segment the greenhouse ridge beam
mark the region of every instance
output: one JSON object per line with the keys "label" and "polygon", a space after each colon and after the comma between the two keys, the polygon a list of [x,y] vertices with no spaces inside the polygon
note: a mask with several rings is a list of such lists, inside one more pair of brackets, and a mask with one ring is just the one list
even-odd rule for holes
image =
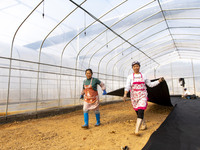
{"label": "greenhouse ridge beam", "polygon": [[162,7],[160,3],[160,0],[158,0],[158,3],[161,10],[162,14],[167,26],[169,32],[175,47],[177,52],[180,58],[180,53],[179,55],[178,50],[175,42],[171,32],[169,28],[169,26],[163,11]]}
{"label": "greenhouse ridge beam", "polygon": [[[153,3],[155,1],[151,1],[151,2],[146,4],[139,8],[133,11],[116,22],[110,26],[110,28],[116,25],[121,22],[121,21],[125,19],[131,15],[137,12],[147,6]],[[118,36],[115,37],[108,41],[104,44],[97,50],[92,55],[90,58],[88,66],[89,68],[90,66],[91,61],[95,54],[99,51],[104,47],[106,46],[111,42],[116,39],[117,39]],[[160,12],[158,12],[154,14],[149,17],[146,18],[141,21],[138,22],[122,32],[119,34],[121,35],[125,33],[139,24],[146,20],[146,19],[150,18],[159,13]],[[89,44],[99,37],[104,33],[108,31],[110,29],[106,28],[106,30],[105,30],[99,34],[94,38],[91,40],[90,41],[88,44],[81,49],[81,51]],[[88,52],[89,54],[89,51]]]}
{"label": "greenhouse ridge beam", "polygon": [[110,28],[105,24],[101,21],[86,10],[82,7],[73,1],[72,0],[68,0],[77,6],[89,15],[94,19],[96,20],[107,28],[116,35],[129,44],[133,47],[137,49],[139,51],[145,55],[150,59],[152,60],[159,65],[159,63],[153,59],[141,50],[137,47],[125,39],[113,30]]}
{"label": "greenhouse ridge beam", "polygon": [[[66,44],[62,52],[62,56],[63,55],[66,48],[70,43],[82,33],[91,26],[98,21],[96,20],[94,21],[86,27],[75,36]],[[98,20],[102,18],[114,10],[118,7],[122,5],[124,3],[128,1],[126,0],[122,2],[107,12],[101,16],[100,17]],[[80,53],[84,48],[82,48],[77,55],[77,57]],[[90,44],[90,42],[84,46],[85,47]]]}
{"label": "greenhouse ridge beam", "polygon": [[[104,58],[109,54],[122,45],[126,42],[126,41],[122,43],[117,46],[111,50],[106,54],[102,57],[98,65],[98,71],[99,73],[100,65],[101,63]],[[157,22],[154,24],[150,26],[149,26],[141,31],[139,33],[135,34],[128,39],[129,40],[130,40],[134,37],[135,37],[141,33],[156,25],[164,21],[162,20],[158,22]],[[147,56],[147,55],[146,54],[146,56]],[[152,60],[152,59],[151,58],[151,60]]]}
{"label": "greenhouse ridge beam", "polygon": [[[107,72],[107,67],[110,62],[115,58],[127,50],[133,46],[131,46],[127,48],[116,55],[109,60],[106,66],[106,70]],[[158,12],[154,14],[149,17],[148,17],[137,23],[135,24],[137,25],[147,19],[148,19],[157,14],[161,12]],[[133,44],[135,45],[141,42],[145,39],[147,38],[145,38]],[[135,26],[134,24],[133,26],[132,26],[127,30],[125,31],[127,31]],[[123,59],[125,57],[122,57],[119,61]],[[141,33],[140,31],[137,35],[140,33]],[[152,34],[150,37],[153,36]],[[120,44],[123,45],[123,44],[124,43]],[[122,34],[124,33],[123,31]],[[130,54],[133,52],[129,53]],[[147,27],[147,29],[148,29],[148,28]]]}
{"label": "greenhouse ridge beam", "polygon": [[[162,30],[157,32],[149,36],[144,38],[134,44],[137,44],[143,41],[144,40],[145,40],[158,34],[162,32],[167,30],[168,29],[164,29]],[[132,52],[129,53],[125,55],[120,59],[115,63],[117,63],[126,57],[130,55],[128,54],[134,53]],[[126,49],[124,50],[120,53],[118,55],[122,53],[128,49]],[[123,66],[122,64],[120,68],[122,67]],[[136,56],[137,57],[139,54]],[[167,36],[169,36],[168,34]],[[166,37],[165,35],[164,37]],[[125,62],[124,64],[126,64]],[[120,70],[122,69],[118,69]],[[129,48],[130,48],[130,47],[129,46]],[[117,55],[116,54],[116,56],[117,56]],[[113,58],[112,57],[112,59],[113,59]],[[129,61],[130,61],[130,60],[129,59]]]}
{"label": "greenhouse ridge beam", "polygon": [[[134,52],[130,52],[130,53],[129,53],[125,55],[120,59],[116,62],[115,63],[114,68],[115,66],[115,65],[123,59],[128,56],[130,56],[130,54]],[[127,62],[122,63],[120,67],[119,66],[119,70],[121,70],[122,66],[128,63],[131,63],[129,62],[130,60],[125,61]],[[159,33],[166,30],[165,28],[164,30],[162,30],[160,31],[155,34],[151,35],[150,37],[157,34],[158,33]],[[143,39],[136,43],[140,43],[142,40],[145,40],[145,38]],[[161,37],[163,38],[168,36],[170,35],[165,35],[167,36]],[[141,54],[139,54],[134,57],[137,57]],[[118,54],[120,54],[126,50],[126,49],[120,53]],[[156,39],[155,41],[157,41]],[[159,40],[159,39],[158,38],[158,40]],[[130,48],[130,47],[129,46],[129,48]],[[116,54],[116,56],[117,56],[117,55]]]}

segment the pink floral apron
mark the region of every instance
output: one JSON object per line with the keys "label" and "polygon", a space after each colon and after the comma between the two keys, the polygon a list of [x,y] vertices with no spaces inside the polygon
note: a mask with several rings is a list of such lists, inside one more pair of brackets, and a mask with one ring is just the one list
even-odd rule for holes
{"label": "pink floral apron", "polygon": [[139,109],[143,109],[144,111],[147,107],[148,103],[147,102],[147,98],[148,100],[147,95],[146,86],[143,78],[141,73],[140,72],[141,77],[137,78],[134,77],[134,72],[133,75],[133,81],[130,93],[131,93],[131,100],[133,107],[133,109],[137,111]]}
{"label": "pink floral apron", "polygon": [[99,105],[99,99],[98,92],[92,89],[92,78],[90,84],[91,85],[84,85],[84,89],[85,87],[84,92],[85,92],[84,99],[84,105],[83,107],[85,107],[82,109],[87,110],[94,110],[92,109],[98,110],[99,108],[98,109]]}

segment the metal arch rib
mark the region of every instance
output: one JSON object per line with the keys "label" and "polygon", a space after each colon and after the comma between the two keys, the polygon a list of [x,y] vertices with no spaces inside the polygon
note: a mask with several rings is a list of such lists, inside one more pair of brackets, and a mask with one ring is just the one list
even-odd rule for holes
{"label": "metal arch rib", "polygon": [[[40,62],[40,58],[41,50],[42,48],[44,43],[48,37],[60,24],[66,19],[74,12],[77,11],[75,10],[79,8],[77,6],[76,8],[72,10],[69,14],[62,19],[51,31],[47,34],[42,42],[41,46],[40,47],[39,56],[39,60]],[[81,5],[87,1],[88,0],[84,0],[80,5]]]}
{"label": "metal arch rib", "polygon": [[[120,6],[124,3],[128,1],[129,0],[126,0],[124,1],[113,8],[104,14],[100,17],[99,18],[98,20],[102,18],[115,9]],[[88,42],[78,53],[76,59],[76,61],[78,57],[82,50],[90,44],[90,42]],[[96,22],[98,21],[96,20],[88,26],[87,25],[87,29],[89,27]],[[91,40],[94,41],[94,40],[95,39]],[[84,30],[85,30],[85,29],[84,28]],[[103,33],[104,33],[104,32],[103,31]],[[77,66],[77,65],[76,64],[76,66]]]}
{"label": "metal arch rib", "polygon": [[168,30],[172,39],[173,42],[176,49],[177,52],[178,50],[176,44],[174,40],[171,32],[169,28],[169,26],[163,11],[162,7],[160,3],[160,0],[158,0],[158,3],[162,13],[164,19],[168,28]]}
{"label": "metal arch rib", "polygon": [[[39,84],[39,72],[40,68],[41,54],[43,45],[46,40],[53,31],[66,19],[74,12],[79,8],[77,7],[74,9],[67,15],[53,28],[45,37],[42,42],[41,47],[40,45],[39,56],[39,62],[38,66],[37,81],[37,89],[36,93],[37,97],[36,98],[36,103],[38,100]],[[61,86],[61,77],[62,61],[62,56],[61,58],[60,77],[60,82],[59,82],[60,84],[58,98],[59,96],[59,100],[58,107],[60,107],[60,96],[61,92],[60,94]],[[84,0],[80,5],[84,4],[87,0]],[[37,103],[36,105],[36,113],[37,111]]]}
{"label": "metal arch rib", "polygon": [[[168,29],[167,28],[165,29],[160,31],[154,34],[149,36],[149,37],[143,39],[136,43],[139,43],[144,40],[155,35],[164,31]],[[128,56],[132,53],[134,52],[131,52],[126,55],[121,59],[117,61],[117,63],[123,59]],[[121,67],[125,64],[127,63],[123,63],[123,65],[121,65],[119,70],[121,70]],[[137,56],[134,57],[136,57],[140,55],[139,53]],[[167,37],[165,36],[163,37],[162,38]],[[166,35],[168,36],[170,35]],[[158,40],[159,40],[159,39],[158,38]],[[129,59],[129,61],[130,61],[130,60]],[[161,38],[160,38],[160,39],[161,39]]]}
{"label": "metal arch rib", "polygon": [[[176,57],[178,57],[178,55],[174,55],[169,57],[172,59],[168,60],[165,59],[167,57],[164,55],[161,55],[161,57],[159,56],[158,55],[159,59],[156,59],[160,62],[161,61],[165,63],[172,62],[170,61]],[[188,53],[185,57],[185,54],[184,57],[182,53],[181,55],[182,49],[179,49],[180,54],[180,58],[179,59],[191,59],[191,58],[196,60],[200,60],[200,58],[197,56],[196,55],[194,56],[190,55],[192,56],[189,58],[188,57]],[[196,52],[199,53],[199,51],[197,50],[191,50]],[[170,52],[167,54],[166,55],[169,55],[174,52]],[[145,70],[146,66],[145,68],[142,69]],[[129,71],[130,73],[131,68]],[[164,62],[163,60],[164,59]]]}
{"label": "metal arch rib", "polygon": [[[107,64],[108,66],[108,63],[114,59],[116,57],[131,47],[131,46],[127,48],[115,56],[111,58]],[[132,53],[134,52],[131,52],[127,54],[116,62],[115,63],[113,69],[116,65],[116,64],[127,56],[128,56]],[[165,36],[161,38],[157,39],[159,40],[168,36],[170,36],[168,35],[166,36]],[[143,40],[140,41],[136,43],[139,43]],[[139,55],[140,55],[139,53],[136,57]],[[159,32],[161,32],[160,30]],[[166,30],[166,29],[165,28],[165,30]],[[162,31],[163,31],[163,30],[162,29]],[[156,39],[156,41],[157,41],[157,40]],[[107,68],[107,67],[106,66],[106,68]],[[120,68],[121,68],[121,67],[120,66]],[[120,69],[119,68],[119,70],[120,70]]]}
{"label": "metal arch rib", "polygon": [[[145,5],[130,13],[121,19],[110,26],[110,28],[114,26],[118,23],[120,22],[134,13],[145,7],[154,2],[154,1],[151,2]],[[89,68],[90,66],[90,64],[91,60],[96,53],[105,46],[112,41],[118,37],[117,35],[116,37],[111,40],[102,46],[97,50],[95,52],[90,58],[88,65]],[[158,14],[159,13],[161,12],[158,12],[154,14],[149,17],[146,18],[136,24],[135,24],[127,29],[121,33],[120,34],[120,35],[126,32],[143,21],[146,19],[147,19],[153,16]],[[81,50],[91,43],[92,42],[101,35],[108,30],[109,30],[108,28],[105,30],[97,36],[90,41],[91,42],[87,42],[89,43],[81,49]]]}
{"label": "metal arch rib", "polygon": [[[154,59],[161,58],[161,56],[164,57],[169,54],[174,52],[170,51],[167,51],[169,52],[163,55],[164,54],[162,54],[155,56]],[[200,51],[196,50],[184,50],[187,51],[193,52],[200,53]],[[182,56],[181,52],[183,52],[183,49],[179,49],[180,55],[180,57],[182,57],[181,54]],[[194,57],[195,56],[190,55],[190,57],[192,56],[193,59]],[[191,59],[192,58],[185,58],[187,59]],[[170,49],[171,49],[171,48],[170,47]],[[164,49],[164,51],[165,51],[165,50]],[[192,54],[192,53],[191,52],[191,54]],[[188,57],[188,54],[187,55]],[[196,57],[196,54],[195,55]]]}
{"label": "metal arch rib", "polygon": [[[117,62],[117,63],[123,59],[124,57]],[[165,29],[161,31],[167,30],[168,29]],[[123,50],[121,53],[124,52]],[[125,58],[127,56],[126,54]],[[111,61],[110,59],[109,63]],[[171,35],[166,35],[169,36]],[[130,54],[133,52],[129,53]],[[164,37],[166,37],[165,35]],[[168,42],[169,42],[169,41],[168,40]],[[119,54],[118,53],[118,55],[119,55]],[[117,55],[116,54],[116,56],[117,56]],[[113,59],[113,58],[112,57],[112,59]],[[116,63],[115,62],[115,64],[116,64]],[[113,69],[114,69],[114,68],[113,67]],[[119,68],[119,70],[120,70],[120,69]]]}
{"label": "metal arch rib", "polygon": [[[39,4],[38,2],[38,4],[29,14],[23,21],[17,29],[14,35],[12,40],[11,49],[10,58],[12,58],[13,50],[14,41],[17,34],[19,30],[24,23],[32,14],[40,5],[44,0],[42,0],[42,2],[41,0]],[[8,107],[8,103],[10,96],[10,83],[11,73],[12,59],[10,59],[9,72],[8,87],[7,99],[6,108],[6,117],[7,119]]]}
{"label": "metal arch rib", "polygon": [[[154,57],[156,58],[160,58],[160,55],[158,56]],[[165,55],[168,55],[166,54],[164,55],[162,55],[161,56],[165,57]],[[181,54],[182,51],[181,48],[180,50],[179,48]],[[168,54],[169,54],[173,52],[169,52]],[[188,59],[192,59],[190,58],[185,58]],[[197,51],[193,50],[191,51],[195,51],[195,52]],[[200,53],[200,51],[198,52],[196,53]],[[187,55],[188,57],[188,54]],[[195,56],[196,56],[196,55],[195,54]]]}
{"label": "metal arch rib", "polygon": [[[193,48],[200,49],[200,46],[197,47],[193,46],[184,46],[182,47],[189,48]],[[155,49],[155,50],[150,52],[149,54],[150,54],[158,50],[159,49]],[[166,47],[165,45],[164,47],[158,48],[160,49]],[[159,50],[158,52],[160,52]],[[168,42],[169,42],[169,41],[168,40]],[[198,51],[198,50],[197,49],[197,51]],[[200,50],[199,49],[199,51],[200,51]]]}
{"label": "metal arch rib", "polygon": [[[118,56],[120,55],[131,47],[131,46],[127,48],[122,51],[110,59],[106,65],[106,73],[107,71],[107,67],[110,62]],[[131,52],[127,54],[116,62],[115,63],[113,69],[115,68],[116,64],[127,56],[133,52]],[[154,34],[149,36],[150,37],[155,35],[166,30],[165,28],[164,30],[162,30]],[[147,37],[143,39],[133,44],[137,44],[146,39]],[[158,40],[166,37],[169,36],[168,34],[167,36],[165,36],[161,38],[158,39]],[[156,39],[155,41],[157,41]]]}
{"label": "metal arch rib", "polygon": [[[198,50],[193,49],[191,50],[192,49],[189,50],[185,49],[185,50],[181,48],[182,49],[178,49],[180,53],[186,51],[191,52],[199,53],[200,55],[200,51]],[[160,57],[160,56],[164,56],[170,53],[173,53],[169,51],[167,52],[169,53],[162,55],[164,54],[157,55],[156,54],[154,58],[156,59]],[[190,57],[191,56],[194,54],[192,53],[189,55],[188,54],[186,55]],[[166,50],[167,49],[163,50],[166,51]],[[172,48],[167,48],[170,49]],[[189,59],[191,58],[187,58]],[[192,46],[192,48],[193,48],[193,47]],[[194,48],[195,48],[195,47],[194,46]],[[185,51],[183,51],[183,50],[184,50]]]}
{"label": "metal arch rib", "polygon": [[[162,52],[166,52],[168,53],[166,54],[166,53],[164,54],[165,55],[161,54],[158,56],[163,56],[168,55],[167,54],[170,53],[172,52],[167,50],[171,50],[176,47],[170,47],[168,48],[167,48],[161,51]],[[148,62],[145,64],[149,64],[149,63],[148,59],[146,62]],[[150,53],[149,54],[151,54],[151,53],[157,51],[155,50]],[[157,57],[154,57],[155,60]],[[165,47],[166,47],[166,46],[165,45]],[[154,54],[154,56],[155,56],[155,55]]]}
{"label": "metal arch rib", "polygon": [[[99,62],[98,67],[98,73],[99,71],[101,62],[106,56],[112,52],[117,48],[123,44],[126,42],[124,42],[120,44],[110,51],[105,55],[103,56]],[[162,20],[146,28],[138,33],[134,35],[127,40],[129,40],[141,33],[150,28],[164,21],[165,20]],[[143,55],[144,53],[147,57],[148,55],[147,54],[143,52]],[[132,46],[132,45],[131,44],[131,46]],[[151,60],[152,60],[152,59],[151,58]]]}
{"label": "metal arch rib", "polygon": [[[96,22],[98,21],[96,20],[93,22],[80,32],[78,33],[80,34],[78,34],[68,42],[64,48],[62,53],[61,60],[62,60],[64,52],[66,48],[71,42],[72,41],[79,35],[88,28]],[[124,3],[128,1],[126,0],[124,1],[113,8],[106,13],[102,15],[99,19],[103,18],[103,17],[118,7]],[[81,52],[83,49],[83,47],[78,53],[76,57],[76,63],[75,66],[77,70],[77,65],[78,57]],[[75,78],[75,88],[76,90],[76,77]],[[77,73],[75,70],[75,76],[76,76],[76,72]],[[76,95],[76,91],[75,90],[75,95]],[[79,6],[80,5],[76,6],[79,7]],[[87,46],[86,44],[85,48]]]}
{"label": "metal arch rib", "polygon": [[[137,44],[146,39],[160,33],[166,30],[165,28],[164,30],[162,30],[147,37],[141,40],[134,44]],[[113,68],[114,68],[116,64],[126,57],[130,55],[130,54],[134,52],[131,52],[127,54],[116,62],[115,63]],[[122,53],[128,49],[126,49],[124,50],[118,54],[114,57],[112,57],[108,63],[113,59]],[[163,38],[169,36],[168,34],[167,36],[161,37]],[[136,57],[139,55],[140,55],[139,53]],[[161,39],[160,37],[158,40]],[[129,49],[131,47],[130,45]],[[108,64],[107,63],[107,65],[108,65]],[[121,68],[121,67],[120,66],[120,68]],[[120,70],[120,69],[119,68],[119,70]]]}
{"label": "metal arch rib", "polygon": [[[127,61],[123,63],[123,65],[122,64],[121,67],[119,69],[120,71],[121,69],[124,64],[125,64],[126,64],[132,60],[133,59],[128,59]],[[126,65],[124,68],[124,70],[120,72],[124,72],[125,73],[126,68],[129,66],[131,69],[132,71],[131,65]],[[143,60],[147,60],[145,58]],[[140,61],[142,62],[142,60]]]}
{"label": "metal arch rib", "polygon": [[[196,10],[200,9],[200,8],[180,8],[178,9],[167,9],[169,10],[165,9],[165,11],[170,11],[183,10]],[[179,18],[182,19],[198,19],[196,18]],[[84,56],[83,60],[81,61],[84,62],[85,56],[91,51],[87,51],[89,52],[85,55]],[[170,18],[167,20],[173,20],[175,19],[170,19]],[[106,44],[104,46],[108,44],[106,42]],[[160,10],[160,12],[161,12],[161,11]],[[156,12],[156,14],[157,14],[157,13]],[[176,19],[177,19],[177,18],[176,17]],[[172,35],[173,35],[173,34],[172,33]],[[109,43],[109,42],[108,41],[108,43]]]}
{"label": "metal arch rib", "polygon": [[[171,60],[166,60],[165,57],[160,57],[160,61],[161,61],[165,63],[171,62]],[[184,58],[182,57],[184,56],[180,56],[183,58],[178,58],[181,59],[188,59],[188,60],[192,58]],[[194,57],[191,59],[200,60],[200,58],[196,58]],[[175,56],[171,56],[172,59],[178,56],[176,54]],[[168,55],[169,55],[169,54],[168,53]],[[164,58],[164,61],[163,60]]]}
{"label": "metal arch rib", "polygon": [[[143,39],[136,43],[133,44],[136,44],[141,43],[139,42],[146,40],[144,39],[148,39],[148,38],[153,36],[157,34],[166,30],[167,30],[167,28],[165,29],[160,31],[155,34],[151,35],[150,36]],[[200,36],[200,35],[194,34],[171,34],[174,35],[189,35]],[[123,51],[118,54],[114,57],[111,58],[108,63],[112,61],[113,59],[125,51],[124,49]],[[169,36],[171,35],[167,35],[163,37],[158,39],[158,40],[164,38],[168,36]],[[154,42],[157,41],[156,39]],[[150,43],[147,44],[145,45],[148,45]],[[153,42],[149,42],[151,43]],[[173,27],[172,26],[172,28],[173,28]],[[187,28],[187,27],[186,26],[186,28]],[[190,40],[191,40],[191,39],[190,38]],[[131,51],[131,53],[132,53],[132,52]],[[129,52],[129,54],[130,54],[130,53]],[[123,59],[123,58],[122,57],[122,59]],[[120,60],[119,59],[119,61],[120,61]],[[108,64],[107,65],[108,67]],[[107,68],[107,67],[106,66],[106,68]]]}
{"label": "metal arch rib", "polygon": [[189,26],[187,27],[171,27],[168,29],[179,28],[200,28],[199,26],[194,27],[193,25],[193,27]]}
{"label": "metal arch rib", "polygon": [[[121,35],[128,31],[137,25],[150,18],[160,13],[161,12],[158,12],[144,19],[133,25],[127,29],[120,33],[120,35]],[[116,39],[118,36],[116,36],[116,37],[112,39],[97,50],[95,52],[90,58],[89,63],[89,67],[90,65],[91,60],[95,54],[99,51],[106,45]],[[130,14],[127,16],[126,16],[117,22],[117,23],[129,16]],[[131,14],[135,12],[136,11],[132,12]],[[115,22],[114,26],[116,24]],[[111,28],[113,26],[112,24]],[[122,43],[123,44],[126,42]]]}
{"label": "metal arch rib", "polygon": [[[124,40],[126,39],[123,38],[115,32],[102,22],[94,16],[87,11],[83,8],[71,0],[70,1],[80,8],[88,14],[94,19],[99,22],[107,28],[108,31],[108,29],[111,30],[114,34],[118,35],[119,38],[119,36]],[[98,75],[99,77],[99,73],[98,71]],[[132,46],[134,46],[133,44]],[[152,2],[151,1],[151,3],[152,3]],[[102,34],[102,33],[101,32],[101,34]],[[128,42],[128,41],[127,40],[127,42]],[[142,52],[142,51],[141,50],[141,52]],[[77,66],[77,65],[76,64],[76,66]],[[75,85],[76,85],[76,84],[75,83]]]}
{"label": "metal arch rib", "polygon": [[180,50],[179,48],[180,52],[191,51],[196,53],[200,53],[200,50],[195,50],[197,49],[192,50],[194,49],[187,50],[189,49],[180,48]]}
{"label": "metal arch rib", "polygon": [[192,20],[198,19],[199,21],[200,18],[169,18],[166,20],[179,20],[183,19],[181,20],[186,19],[194,19]]}
{"label": "metal arch rib", "polygon": [[[98,21],[96,20],[93,22],[85,28],[70,40],[64,47],[62,53],[62,57],[64,53],[67,46],[76,38],[88,28],[96,22]],[[100,19],[115,9],[127,1],[128,0],[126,0],[124,1],[112,9],[110,10],[99,18]],[[82,8],[80,5],[76,4],[76,6],[80,8],[81,7]],[[70,0],[72,3],[74,2]]]}
{"label": "metal arch rib", "polygon": [[164,11],[170,11],[183,10],[196,10],[200,9],[199,7],[196,7],[192,8],[183,8],[169,9],[164,9]]}
{"label": "metal arch rib", "polygon": [[[83,49],[89,45],[91,41],[95,41],[93,40],[95,39],[99,36],[105,32],[106,31],[103,32],[96,37],[92,40],[89,42],[82,48],[81,49],[78,53],[76,57],[76,63],[75,67],[77,68],[77,63],[78,57]],[[122,2],[107,12],[100,17],[99,18],[98,20],[102,18],[112,11],[116,9],[116,8],[120,6],[124,3],[128,1],[126,0]],[[96,22],[98,21],[96,20],[88,26],[87,27],[87,28],[86,28],[78,34],[78,35],[88,28],[92,25]],[[93,48],[95,46],[94,44]],[[72,40],[69,42],[70,43]],[[77,35],[76,36],[77,38]]]}
{"label": "metal arch rib", "polygon": [[[159,46],[173,41],[170,40],[166,40],[168,41],[165,41],[150,48],[146,49],[147,52],[149,49],[153,49],[154,50],[150,51],[151,52],[147,54],[150,54],[156,51],[159,52],[160,48],[162,51],[162,48],[166,47],[166,45],[164,46]],[[156,47],[160,47],[156,49],[155,50]],[[171,45],[173,44],[169,44],[167,45]]]}
{"label": "metal arch rib", "polygon": [[125,39],[113,30],[101,21],[86,10],[74,2],[75,1],[70,0],[71,2],[80,8],[88,14],[94,19],[103,25],[112,32],[123,40],[127,43],[131,45],[131,46],[135,48],[139,51],[145,55],[150,59],[156,63],[159,64],[158,62],[157,62],[147,55],[145,54],[147,53],[145,53],[137,47]]}
{"label": "metal arch rib", "polygon": [[171,34],[174,35],[185,35],[196,36],[200,36],[200,34]]}
{"label": "metal arch rib", "polygon": [[[196,34],[172,34],[175,35],[191,35],[194,36],[192,35],[196,36],[200,36],[200,35]],[[128,53],[126,56],[125,56],[116,62],[115,65],[117,63],[126,57],[130,54],[133,52]],[[162,32],[168,29],[163,29],[165,30],[162,30],[158,32],[155,34],[153,35],[159,34],[157,33]],[[121,67],[125,64],[127,63],[125,63],[122,65],[121,66],[119,70],[121,70]],[[143,41],[145,39],[140,40]],[[150,37],[153,36],[152,34]],[[171,35],[166,35],[169,36]],[[165,37],[165,36],[164,35],[164,37]],[[137,56],[136,55],[136,57],[137,57]],[[129,61],[130,61],[130,60],[129,59]]]}
{"label": "metal arch rib", "polygon": [[[117,63],[121,61],[123,59],[128,56],[132,53],[134,52],[131,52],[127,54],[122,58],[120,59],[116,62],[115,63],[113,69],[114,70],[115,67]],[[141,54],[139,54],[134,57],[137,57]],[[121,65],[119,70],[120,70],[123,65]],[[169,40],[167,41],[168,43],[169,41]],[[112,70],[112,72],[113,75],[113,71]],[[164,43],[166,43],[165,41]],[[170,40],[170,41],[171,41],[172,40]],[[162,44],[163,44],[163,43],[162,42]],[[160,44],[159,43],[159,45],[160,45]],[[130,61],[130,60],[129,59],[129,61]],[[124,62],[124,64],[125,64],[125,63]]]}

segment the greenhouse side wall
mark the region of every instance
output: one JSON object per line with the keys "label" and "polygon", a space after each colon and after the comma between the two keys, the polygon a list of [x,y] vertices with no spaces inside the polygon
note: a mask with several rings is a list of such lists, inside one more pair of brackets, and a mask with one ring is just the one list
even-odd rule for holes
{"label": "greenhouse side wall", "polygon": [[[5,61],[6,68],[3,68],[3,63],[0,67],[1,73],[1,94],[0,113],[1,117],[6,117],[10,115],[20,114],[27,113],[33,113],[37,114],[40,110],[54,109],[58,109],[80,105],[82,105],[83,101],[79,99],[85,77],[85,70],[80,70],[70,69],[66,67],[62,67],[54,65],[44,64],[40,64],[40,71],[37,70],[38,63],[34,62],[28,62],[20,60],[12,60],[12,64],[10,80],[9,99],[8,99],[8,84],[9,74],[8,76],[9,68],[9,60],[1,59]],[[97,77],[106,84],[107,91],[111,91],[120,88],[124,86],[124,78],[117,76],[108,75],[104,74],[100,74],[94,73],[93,77]],[[117,100],[122,100],[118,97],[102,96],[102,91],[100,87],[98,89],[100,97],[100,102],[107,102]]]}

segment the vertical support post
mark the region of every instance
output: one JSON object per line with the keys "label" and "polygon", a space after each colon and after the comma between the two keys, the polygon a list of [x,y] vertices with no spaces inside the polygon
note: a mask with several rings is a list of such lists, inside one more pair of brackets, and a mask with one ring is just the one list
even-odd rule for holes
{"label": "vertical support post", "polygon": [[21,77],[21,70],[19,70],[20,74],[19,79],[19,98],[21,103],[21,93],[22,91],[21,89],[22,85],[21,87],[22,82]]}
{"label": "vertical support post", "polygon": [[154,78],[156,78],[156,68],[154,68]]}
{"label": "vertical support post", "polygon": [[13,51],[14,41],[17,34],[17,33],[23,24],[29,17],[30,15],[31,17],[31,15],[37,8],[44,0],[42,0],[31,12],[23,21],[17,29],[13,37],[11,46],[10,59],[9,69],[8,80],[8,90],[7,95],[6,110],[6,120],[7,118],[8,112],[8,108],[10,96],[10,87],[12,68],[11,69],[12,65],[12,59]]}
{"label": "vertical support post", "polygon": [[[75,89],[74,102],[74,106],[76,103],[76,97],[77,91],[76,87],[77,81],[77,71],[79,67],[78,68],[79,64],[79,57],[77,57],[76,60],[76,64],[75,68],[76,66],[75,73]],[[77,37],[77,52],[79,52],[79,34]],[[77,33],[79,33],[79,28],[77,28]]]}
{"label": "vertical support post", "polygon": [[192,70],[193,76],[193,81],[194,91],[195,96],[196,94],[196,89],[195,82],[194,71],[193,60],[191,59]]}
{"label": "vertical support post", "polygon": [[[58,111],[60,109],[61,105],[61,81],[62,67],[62,56],[61,58],[61,64],[60,69],[59,82],[59,86],[58,91],[59,89],[58,94],[59,92],[58,99],[59,97],[58,106]],[[48,85],[47,87],[48,90]],[[48,84],[48,82],[46,83]]]}
{"label": "vertical support post", "polygon": [[174,89],[173,76],[172,63],[173,62],[170,63],[171,75],[172,87],[172,93],[174,96]]}

